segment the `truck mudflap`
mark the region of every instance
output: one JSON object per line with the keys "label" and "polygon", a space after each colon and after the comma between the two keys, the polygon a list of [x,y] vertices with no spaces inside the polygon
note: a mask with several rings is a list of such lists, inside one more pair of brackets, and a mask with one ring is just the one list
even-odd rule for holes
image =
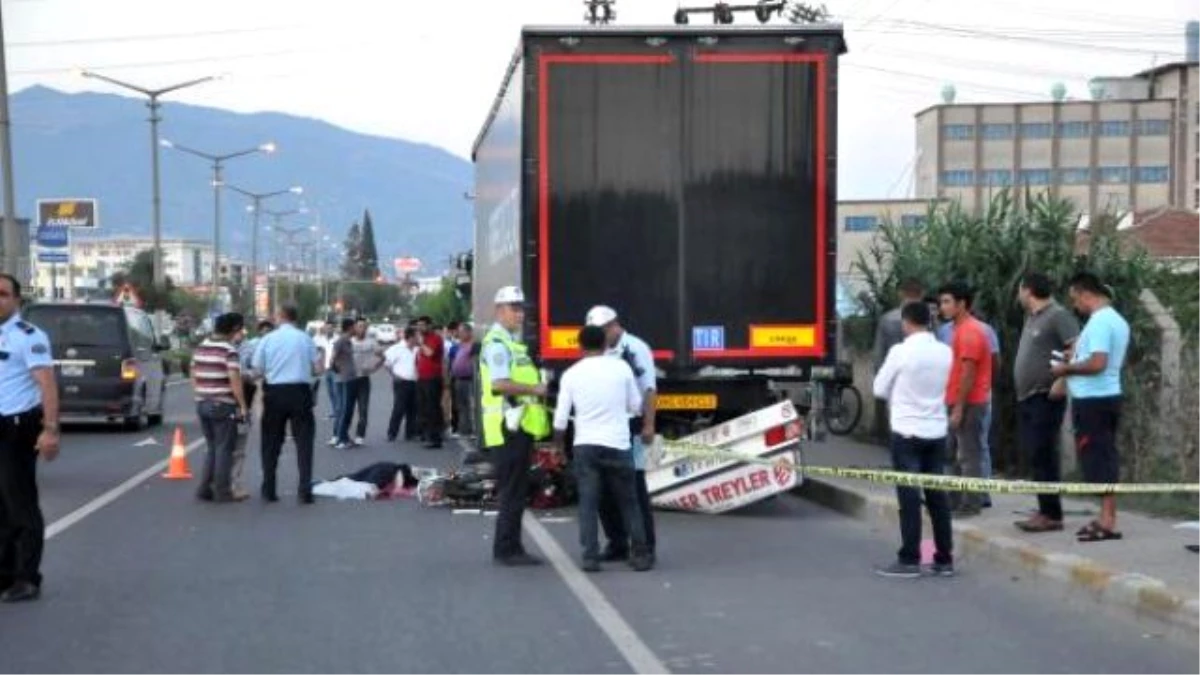
{"label": "truck mudflap", "polygon": [[[715,514],[733,510],[792,489],[801,484],[803,422],[792,402],[786,400],[681,439],[678,445],[659,442],[647,453],[646,481],[652,504],[655,508]],[[771,467],[721,459],[695,457],[686,452],[687,445],[706,445],[719,450],[761,459],[775,459]]]}

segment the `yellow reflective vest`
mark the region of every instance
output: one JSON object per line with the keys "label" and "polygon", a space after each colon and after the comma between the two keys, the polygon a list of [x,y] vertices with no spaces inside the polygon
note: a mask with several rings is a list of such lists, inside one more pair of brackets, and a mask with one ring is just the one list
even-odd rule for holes
{"label": "yellow reflective vest", "polygon": [[[493,391],[490,369],[486,359],[481,357],[479,365],[481,404],[482,439],[484,447],[490,448],[503,445],[504,412],[510,406],[506,404],[505,397]],[[513,339],[505,329],[498,325],[493,325],[484,338],[483,344],[501,344],[510,353],[510,380],[517,384],[535,386],[541,382],[540,372],[535,366],[524,344]],[[545,404],[532,396],[509,397],[510,404],[515,399],[515,405],[523,405],[523,413],[519,428],[537,440],[550,436],[550,416]]]}

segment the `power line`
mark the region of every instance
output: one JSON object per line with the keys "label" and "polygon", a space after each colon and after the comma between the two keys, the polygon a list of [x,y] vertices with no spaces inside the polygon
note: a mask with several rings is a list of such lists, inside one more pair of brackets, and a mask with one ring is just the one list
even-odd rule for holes
{"label": "power line", "polygon": [[97,44],[174,40],[246,34],[255,34],[286,30],[290,30],[297,27],[277,26],[228,29],[165,34],[112,36],[104,37],[43,40],[33,40],[10,42],[7,46],[11,48],[21,48]]}
{"label": "power line", "polygon": [[1068,71],[1057,68],[1041,67],[1034,65],[983,59],[975,59],[954,54],[945,54],[891,47],[881,47],[879,51],[884,54],[895,54],[900,58],[923,62],[936,63],[940,66],[953,69],[980,69],[992,72],[1041,77],[1072,79],[1088,79],[1097,76],[1097,72]]}
{"label": "power line", "polygon": [[862,29],[866,32],[875,32],[901,34],[924,35],[931,33],[937,33],[953,38],[983,38],[1001,41],[1022,42],[1077,49],[1086,51],[1117,52],[1150,55],[1176,54],[1176,49],[1151,50],[1138,48],[1096,44],[1009,33],[1004,33],[972,27],[940,25],[910,20],[896,20],[895,24],[912,30],[894,30]]}

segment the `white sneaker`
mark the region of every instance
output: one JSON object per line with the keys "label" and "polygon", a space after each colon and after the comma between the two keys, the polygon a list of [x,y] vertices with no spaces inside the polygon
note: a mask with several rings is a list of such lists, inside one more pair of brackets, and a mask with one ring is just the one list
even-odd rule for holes
{"label": "white sneaker", "polygon": [[335,437],[334,437],[330,439],[329,438],[328,445],[332,447],[337,445],[339,440]]}
{"label": "white sneaker", "polygon": [[364,445],[365,441],[366,440],[362,437],[357,437],[353,440],[353,444],[356,446],[360,446]]}

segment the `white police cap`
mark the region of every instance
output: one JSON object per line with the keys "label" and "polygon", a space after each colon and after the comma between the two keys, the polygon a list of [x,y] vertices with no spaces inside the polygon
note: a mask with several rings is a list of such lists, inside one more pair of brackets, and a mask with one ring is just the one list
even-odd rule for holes
{"label": "white police cap", "polygon": [[495,294],[494,303],[498,305],[503,304],[523,304],[525,301],[525,297],[521,289],[515,286],[506,286],[499,289]]}
{"label": "white police cap", "polygon": [[590,309],[586,316],[586,324],[590,326],[602,327],[610,323],[618,318],[617,312],[609,306],[599,305]]}

